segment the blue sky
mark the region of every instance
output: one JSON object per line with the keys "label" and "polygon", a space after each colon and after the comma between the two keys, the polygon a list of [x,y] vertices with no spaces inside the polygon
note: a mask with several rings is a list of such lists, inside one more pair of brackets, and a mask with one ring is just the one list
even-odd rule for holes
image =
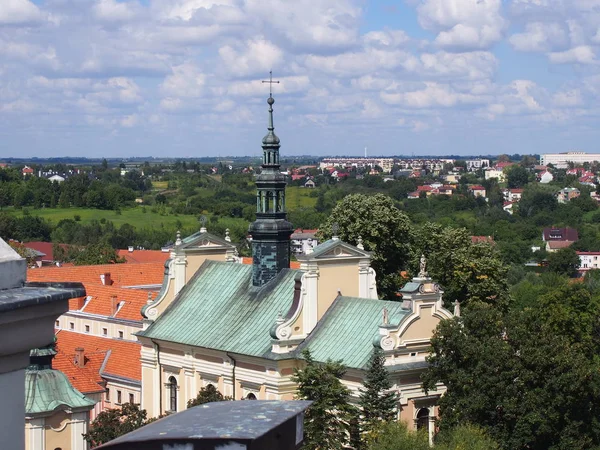
{"label": "blue sky", "polygon": [[171,156],[175,157],[260,155],[260,141],[266,130],[268,87],[260,82],[272,70],[281,83],[275,86],[275,124],[284,155],[361,155],[367,146],[371,155],[534,153],[576,150],[597,152],[600,85],[600,0],[40,0],[0,0],[0,156]]}

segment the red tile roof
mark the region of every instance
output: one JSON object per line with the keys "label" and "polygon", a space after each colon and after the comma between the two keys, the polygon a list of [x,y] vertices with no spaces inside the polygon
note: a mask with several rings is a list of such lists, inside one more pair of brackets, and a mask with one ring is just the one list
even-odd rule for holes
{"label": "red tile roof", "polygon": [[[89,284],[85,285],[87,296],[91,298],[82,310],[83,312],[129,320],[141,321],[143,318],[140,313],[141,309],[148,301],[148,292],[143,290],[135,289],[128,289],[111,286],[106,286]],[[112,298],[116,297],[116,303],[122,305],[113,317],[113,312]],[[156,292],[151,297],[156,298]]]}
{"label": "red tile roof", "polygon": [[474,244],[481,243],[485,243],[494,244],[495,242],[492,236],[471,236],[471,242]]}
{"label": "red tile roof", "polygon": [[[39,260],[48,261],[54,261],[53,248],[53,244],[49,242],[34,241],[32,242],[24,242],[23,245],[25,247],[45,254],[46,256],[38,258]],[[69,245],[65,244],[58,244],[65,250],[69,249]]]}
{"label": "red tile roof", "polygon": [[80,266],[45,267],[28,269],[27,277],[28,281],[44,282],[48,281],[63,282],[81,282],[85,285],[92,284],[103,285],[100,276],[109,273],[112,281],[112,286],[118,287],[123,286],[133,286],[157,284],[162,284],[164,273],[164,263],[156,262],[151,263],[129,264],[115,264]]}
{"label": "red tile roof", "polygon": [[159,250],[135,250],[131,252],[127,250],[117,250],[118,256],[125,259],[127,263],[156,263],[156,262],[164,264],[170,256],[170,252],[163,252]]}
{"label": "red tile roof", "polygon": [[[77,383],[86,384],[90,381],[82,381],[93,374],[92,381],[99,379],[101,366],[96,366],[96,355],[106,355],[102,362],[105,362],[102,374],[120,377],[141,381],[140,343],[94,336],[61,330],[57,334],[57,349],[62,358],[53,366],[69,376],[77,377]],[[75,350],[78,346],[84,348],[86,363],[84,369],[89,366],[89,370],[85,376],[81,369],[74,365]],[[76,388],[82,390],[73,383]]]}
{"label": "red tile roof", "polygon": [[575,229],[567,227],[568,228],[543,228],[543,241],[565,241],[574,242],[578,241],[578,231]]}

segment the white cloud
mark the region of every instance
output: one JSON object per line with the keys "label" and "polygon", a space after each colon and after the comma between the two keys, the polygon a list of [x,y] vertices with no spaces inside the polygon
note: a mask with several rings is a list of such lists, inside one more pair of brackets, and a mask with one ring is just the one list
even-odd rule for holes
{"label": "white cloud", "polygon": [[589,46],[581,46],[560,52],[552,52],[548,54],[550,62],[557,64],[567,64],[571,63],[586,64],[594,64],[596,63],[594,50]]}
{"label": "white cloud", "polygon": [[558,107],[574,107],[583,105],[583,100],[581,92],[579,89],[574,89],[567,91],[561,91],[554,94],[553,99],[553,104]]}
{"label": "white cloud", "polygon": [[173,73],[167,77],[161,85],[161,91],[168,97],[199,97],[203,94],[206,82],[206,76],[198,67],[191,63],[185,63],[173,68]]}
{"label": "white cloud", "polygon": [[43,16],[38,7],[29,0],[2,0],[0,3],[0,24],[12,25],[37,22],[43,19]]}
{"label": "white cloud", "polygon": [[224,46],[219,49],[219,54],[225,66],[225,70],[238,76],[254,75],[267,73],[270,69],[279,67],[284,61],[284,53],[276,46],[272,43],[262,38],[256,38],[245,42],[244,44],[235,47],[229,46]]}
{"label": "white cloud", "polygon": [[115,0],[97,0],[96,4],[93,7],[94,14],[99,18],[103,20],[120,22],[121,21],[126,21],[131,19],[135,16],[135,12],[129,3],[118,2]]}
{"label": "white cloud", "polygon": [[411,40],[404,30],[383,30],[381,31],[372,31],[365,34],[363,39],[366,45],[385,48],[396,48],[402,46]]}
{"label": "white cloud", "polygon": [[526,52],[545,52],[553,50],[560,46],[567,44],[567,36],[562,26],[557,23],[532,22],[527,24],[524,32],[512,35],[509,40],[512,45],[516,50]]}
{"label": "white cloud", "polygon": [[502,39],[505,21],[501,13],[501,0],[422,0],[417,9],[419,22],[423,28],[439,33],[434,42],[443,47],[468,48],[472,49],[479,48],[487,48]]}

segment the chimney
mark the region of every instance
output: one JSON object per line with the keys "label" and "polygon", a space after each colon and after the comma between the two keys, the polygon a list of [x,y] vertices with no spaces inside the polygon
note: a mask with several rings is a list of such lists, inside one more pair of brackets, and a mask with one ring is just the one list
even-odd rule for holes
{"label": "chimney", "polygon": [[75,298],[72,303],[75,310],[81,310],[85,304],[86,298],[87,297],[78,297],[80,298]]}
{"label": "chimney", "polygon": [[74,362],[77,367],[83,368],[85,365],[85,359],[84,348],[80,347],[76,347],[78,348],[75,348],[75,357]]}
{"label": "chimney", "polygon": [[128,246],[128,252],[131,253],[134,251],[134,247],[132,246]]}
{"label": "chimney", "polygon": [[109,286],[113,284],[111,279],[111,275],[110,272],[106,272],[108,273],[101,274],[100,277],[101,281],[103,285]]}
{"label": "chimney", "polygon": [[116,314],[118,307],[119,303],[116,295],[113,295],[111,298],[111,316],[113,316]]}

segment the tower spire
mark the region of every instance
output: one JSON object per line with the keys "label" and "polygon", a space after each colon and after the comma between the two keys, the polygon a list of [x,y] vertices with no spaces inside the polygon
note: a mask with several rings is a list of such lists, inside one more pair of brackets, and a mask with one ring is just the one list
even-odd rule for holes
{"label": "tower spire", "polygon": [[268,112],[268,131],[262,141],[263,159],[261,166],[261,173],[256,177],[257,195],[257,220],[250,225],[249,231],[252,236],[253,266],[253,285],[258,286],[265,284],[277,275],[282,268],[289,268],[290,252],[290,237],[293,231],[292,224],[288,222],[285,206],[285,197],[286,177],[281,173],[279,158],[280,141],[274,131],[273,116],[273,105],[275,101],[272,95],[272,85],[280,82],[272,80],[272,72],[270,72],[269,80],[262,83],[269,83]]}

